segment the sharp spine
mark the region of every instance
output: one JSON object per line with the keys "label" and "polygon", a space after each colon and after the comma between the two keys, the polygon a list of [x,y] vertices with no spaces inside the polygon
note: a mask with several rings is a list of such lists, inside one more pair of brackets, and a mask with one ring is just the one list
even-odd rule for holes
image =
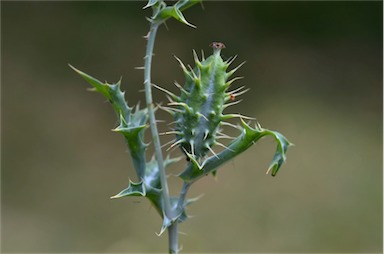
{"label": "sharp spine", "polygon": [[230,106],[232,106],[240,103],[241,102],[243,101],[241,100],[236,100],[238,101],[231,102],[223,105],[223,107],[224,109]]}
{"label": "sharp spine", "polygon": [[234,152],[234,150],[233,150],[221,143],[217,141],[215,141],[215,145],[218,145],[232,152]]}
{"label": "sharp spine", "polygon": [[172,148],[186,141],[184,139],[180,139],[178,140],[171,145],[171,146],[166,149],[166,151],[168,151]]}

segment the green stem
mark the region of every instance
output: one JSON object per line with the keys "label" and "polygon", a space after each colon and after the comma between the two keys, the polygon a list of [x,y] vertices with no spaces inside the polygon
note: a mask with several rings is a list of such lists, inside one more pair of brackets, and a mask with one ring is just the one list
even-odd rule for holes
{"label": "green stem", "polygon": [[169,243],[169,253],[172,254],[178,254],[179,251],[178,246],[178,224],[177,220],[171,224],[168,229]]}
{"label": "green stem", "polygon": [[177,208],[178,209],[181,211],[183,208],[184,210],[184,204],[186,196],[190,186],[191,186],[192,183],[190,182],[185,182],[184,181],[183,186],[178,199]]}
{"label": "green stem", "polygon": [[146,51],[144,69],[144,80],[146,100],[152,137],[153,142],[155,150],[155,155],[158,165],[160,177],[162,192],[162,196],[165,216],[172,219],[172,212],[171,208],[169,191],[165,172],[164,165],[164,161],[159,138],[154,111],[154,104],[153,106],[151,87],[152,86],[151,79],[151,68],[153,52],[154,44],[156,35],[159,25],[158,23],[151,23],[151,27],[148,36],[148,41]]}
{"label": "green stem", "polygon": [[[151,78],[151,70],[154,44],[158,27],[167,19],[171,17],[171,16],[157,20],[153,19],[152,18],[150,30],[147,36],[147,43],[144,67],[144,81],[146,100],[151,132],[155,151],[155,155],[158,165],[160,179],[162,192],[163,211],[163,215],[172,220],[175,214],[178,210],[178,205],[173,209],[171,205],[171,201],[164,165],[164,161],[158,132],[157,128],[151,89],[152,85]],[[168,228],[169,240],[169,252],[177,254],[178,252],[178,222],[176,218]],[[193,0],[191,1],[181,1],[176,3],[180,5],[178,7],[181,11],[190,7],[201,0]],[[183,205],[186,194],[190,184],[184,185],[178,202]],[[156,7],[152,10],[156,13]]]}
{"label": "green stem", "polygon": [[[178,222],[177,220],[173,222],[173,224],[168,228],[169,242],[169,253],[172,254],[177,254],[179,250],[178,247]],[[191,183],[184,182],[183,186],[178,199],[177,205],[175,208],[177,213],[184,209],[184,204],[186,196],[187,193],[191,184]]]}

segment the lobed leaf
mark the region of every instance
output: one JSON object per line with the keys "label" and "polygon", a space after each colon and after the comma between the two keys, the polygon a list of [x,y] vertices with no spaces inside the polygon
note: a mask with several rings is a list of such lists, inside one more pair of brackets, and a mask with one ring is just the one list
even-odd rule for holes
{"label": "lobed leaf", "polygon": [[[146,162],[145,175],[141,179],[140,183],[136,183],[129,181],[129,186],[114,196],[110,197],[113,199],[132,196],[142,196],[148,198],[149,200],[163,218],[163,223],[159,235],[162,234],[176,219],[180,222],[184,221],[188,217],[185,213],[184,208],[186,206],[194,200],[188,200],[182,210],[175,209],[177,204],[177,198],[172,198],[171,200],[172,206],[177,213],[171,218],[165,217],[163,206],[164,202],[163,201],[160,178],[159,173],[158,164],[154,156],[147,164]],[[171,164],[178,162],[181,158],[171,158],[167,157],[164,161],[164,166],[166,167]]]}
{"label": "lobed leaf", "polygon": [[144,132],[147,128],[148,116],[147,109],[139,109],[138,105],[136,109],[129,107],[125,99],[125,93],[120,90],[120,81],[115,84],[104,83],[70,65],[70,67],[88,82],[93,87],[93,91],[96,91],[102,94],[112,105],[117,115],[120,125],[112,130],[123,134],[126,140],[135,170],[139,178],[143,177],[145,173],[146,163],[146,158],[145,158],[147,146],[144,142]]}
{"label": "lobed leaf", "polygon": [[142,8],[144,9],[148,8],[160,3],[161,2],[163,2],[163,0],[149,0],[148,3]]}
{"label": "lobed leaf", "polygon": [[128,187],[120,192],[116,195],[111,197],[111,199],[114,199],[129,196],[146,196],[146,191],[145,186],[142,181],[138,183],[135,183],[131,181],[129,181],[129,183]]}
{"label": "lobed leaf", "polygon": [[124,97],[124,92],[120,91],[121,80],[114,84],[109,84],[106,82],[104,83],[89,75],[77,69],[71,65],[68,65],[83,78],[91,85],[92,85],[93,89],[89,89],[92,91],[96,91],[102,94],[112,105],[118,117],[122,115],[124,119],[127,123],[130,122],[130,114],[132,109],[127,104]]}
{"label": "lobed leaf", "polygon": [[261,128],[259,125],[254,128],[252,128],[242,120],[242,133],[228,145],[227,149],[222,151],[215,156],[212,156],[207,159],[201,164],[191,160],[187,168],[179,175],[185,182],[194,182],[203,176],[214,172],[222,165],[246,150],[263,137],[271,134],[277,142],[277,149],[267,173],[272,169],[272,176],[275,176],[279,169],[286,159],[286,152],[288,147],[292,145],[283,135],[277,132]]}
{"label": "lobed leaf", "polygon": [[150,6],[152,6],[154,11],[154,13],[151,19],[152,22],[162,23],[163,22],[170,18],[174,18],[179,21],[185,24],[194,28],[196,28],[197,27],[187,21],[182,13],[183,11],[200,2],[202,1],[200,0],[181,0],[177,1],[174,5],[167,6],[165,2],[163,1],[150,0],[146,6],[144,7],[146,8]]}

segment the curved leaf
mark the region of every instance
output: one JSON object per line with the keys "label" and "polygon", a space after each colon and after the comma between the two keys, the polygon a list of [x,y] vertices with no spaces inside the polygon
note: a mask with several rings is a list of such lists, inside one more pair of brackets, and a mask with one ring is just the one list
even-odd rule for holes
{"label": "curved leaf", "polygon": [[261,128],[259,125],[252,128],[242,120],[242,133],[228,145],[227,149],[222,151],[215,156],[212,156],[207,159],[201,164],[199,164],[193,160],[191,160],[186,170],[179,175],[185,182],[193,182],[205,175],[214,172],[222,165],[246,150],[258,141],[258,140],[267,135],[273,135],[278,144],[276,152],[274,156],[271,164],[267,173],[272,169],[272,176],[275,176],[279,169],[286,159],[286,152],[288,147],[292,145],[283,135],[277,132]]}

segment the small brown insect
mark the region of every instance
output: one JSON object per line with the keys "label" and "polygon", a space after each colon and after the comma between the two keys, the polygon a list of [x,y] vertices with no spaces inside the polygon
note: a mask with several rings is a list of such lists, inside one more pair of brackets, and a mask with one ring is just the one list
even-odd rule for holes
{"label": "small brown insect", "polygon": [[231,94],[230,95],[230,100],[233,101],[235,100],[235,95]]}

